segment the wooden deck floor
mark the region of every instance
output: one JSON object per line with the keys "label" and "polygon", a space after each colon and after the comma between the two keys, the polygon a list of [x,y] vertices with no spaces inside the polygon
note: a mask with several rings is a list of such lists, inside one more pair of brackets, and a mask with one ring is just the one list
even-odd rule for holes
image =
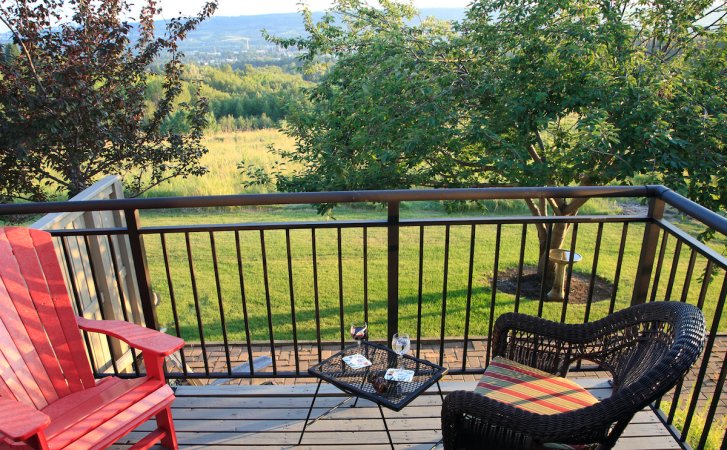
{"label": "wooden deck floor", "polygon": [[[360,400],[356,408],[350,407],[351,401],[307,428],[301,447],[296,446],[315,388],[315,384],[287,386],[232,386],[178,387],[173,410],[180,448],[297,448],[340,448],[355,444],[357,450],[390,448],[378,408],[372,402]],[[398,413],[385,409],[388,425],[397,448],[405,449],[431,449],[441,438],[440,409],[441,401],[436,389],[432,389]],[[616,449],[676,449],[680,448],[652,411],[646,410],[638,413],[618,443]],[[318,417],[346,397],[334,387],[323,383],[311,417]],[[601,398],[609,395],[610,389],[603,379],[582,379],[577,381]],[[148,422],[113,447],[119,450],[127,448],[154,426]],[[441,384],[445,393],[459,389],[471,389],[473,383],[449,382]]]}

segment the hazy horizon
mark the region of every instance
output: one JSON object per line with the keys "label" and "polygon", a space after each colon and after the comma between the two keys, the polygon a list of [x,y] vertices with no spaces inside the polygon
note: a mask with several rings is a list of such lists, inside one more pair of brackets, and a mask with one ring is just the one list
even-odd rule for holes
{"label": "hazy horizon", "polygon": [[[330,7],[332,0],[274,0],[268,3],[227,0],[220,0],[216,13],[212,17],[233,17],[296,13],[300,11],[300,4],[304,3],[314,12],[324,11]],[[162,9],[162,13],[154,17],[158,20],[167,20],[180,15],[190,16],[198,13],[206,0],[158,0],[158,6]],[[419,9],[465,9],[473,0],[413,0],[413,4]],[[134,6],[130,16],[135,22],[138,18],[141,2]],[[5,33],[9,31],[5,25],[0,22],[0,33]]]}
{"label": "hazy horizon", "polygon": [[[332,5],[332,0],[274,0],[270,2],[243,2],[232,0],[219,0],[219,5],[215,17],[231,17],[253,15],[277,14],[298,12],[300,8],[299,3],[305,3],[313,11],[323,11]],[[196,13],[206,1],[203,0],[160,0],[159,5],[163,11],[163,17],[168,14],[175,15],[181,13],[187,15]],[[418,8],[465,8],[473,0],[413,0],[414,5]]]}

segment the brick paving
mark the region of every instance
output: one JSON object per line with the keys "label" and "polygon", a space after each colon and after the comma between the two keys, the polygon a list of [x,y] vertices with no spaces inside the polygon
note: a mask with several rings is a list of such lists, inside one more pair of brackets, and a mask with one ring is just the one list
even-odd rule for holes
{"label": "brick paving", "polygon": [[[705,410],[712,401],[722,365],[727,354],[727,335],[719,335],[716,339],[710,358],[707,371],[699,395],[697,411]],[[486,365],[487,340],[470,340],[467,351],[466,369],[483,369]],[[317,382],[314,378],[303,376],[295,378],[271,378],[238,378],[229,380],[224,384],[235,385],[245,385],[271,383],[286,385]],[[280,372],[296,372],[295,349],[292,344],[275,346],[275,359],[276,369]],[[298,343],[299,374],[307,374],[307,369],[319,361],[316,343]],[[461,342],[446,342],[444,348],[443,365],[452,369],[461,368],[464,357],[464,350]],[[226,354],[222,345],[207,344],[207,355],[210,372],[227,372]],[[197,344],[188,344],[185,348],[185,357],[188,368],[195,373],[204,373],[204,364],[202,356],[202,348]],[[680,409],[686,409],[690,393],[694,387],[701,364],[701,359],[690,371],[684,381],[681,391],[679,405]],[[248,361],[248,351],[245,345],[238,343],[230,343],[230,357],[232,368]],[[439,342],[422,342],[420,349],[420,357],[439,364]],[[610,378],[608,372],[591,370],[581,371],[571,370],[569,378],[589,377]],[[270,345],[260,343],[252,346],[253,358],[264,356],[271,357]],[[717,410],[718,417],[727,414],[727,384],[720,394]],[[462,375],[447,375],[443,381],[470,381],[474,384],[479,378],[475,373]],[[322,346],[321,359],[325,359],[340,350],[340,344],[327,344]],[[272,373],[272,366],[268,366],[255,373]],[[416,344],[412,343],[412,354],[416,355]],[[199,380],[203,385],[215,380]],[[180,369],[170,367],[170,370],[178,371]]]}

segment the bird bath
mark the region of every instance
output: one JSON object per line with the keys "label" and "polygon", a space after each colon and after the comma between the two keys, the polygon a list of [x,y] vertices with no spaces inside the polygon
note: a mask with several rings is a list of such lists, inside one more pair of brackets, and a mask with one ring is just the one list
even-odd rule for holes
{"label": "bird bath", "polygon": [[[546,300],[554,302],[563,302],[565,298],[565,276],[566,268],[570,261],[571,252],[563,249],[551,249],[549,253],[549,258],[555,265],[555,276],[552,288],[546,295]],[[578,262],[583,258],[579,253],[573,253],[573,262],[574,264]]]}

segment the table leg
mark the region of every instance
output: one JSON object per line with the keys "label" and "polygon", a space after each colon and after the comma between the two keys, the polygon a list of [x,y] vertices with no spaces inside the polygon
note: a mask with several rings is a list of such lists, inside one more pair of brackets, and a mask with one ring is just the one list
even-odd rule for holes
{"label": "table leg", "polygon": [[[442,403],[444,401],[444,397],[439,381],[436,382],[438,383],[436,383],[440,397],[442,399]],[[430,450],[435,450],[437,446],[443,442],[443,438],[442,438],[433,445]]]}
{"label": "table leg", "polygon": [[309,419],[311,415],[314,404],[321,385],[322,380],[319,380],[317,386],[316,390],[304,423],[303,429],[300,436],[298,444],[299,445],[301,444]]}
{"label": "table leg", "polygon": [[436,383],[440,397],[443,403],[444,399],[444,396],[442,391],[441,388],[439,381],[436,382],[438,383]]}
{"label": "table leg", "polygon": [[383,421],[388,438],[392,450],[394,450],[394,446],[392,438],[390,434],[385,416],[381,405],[378,405],[379,410]]}

